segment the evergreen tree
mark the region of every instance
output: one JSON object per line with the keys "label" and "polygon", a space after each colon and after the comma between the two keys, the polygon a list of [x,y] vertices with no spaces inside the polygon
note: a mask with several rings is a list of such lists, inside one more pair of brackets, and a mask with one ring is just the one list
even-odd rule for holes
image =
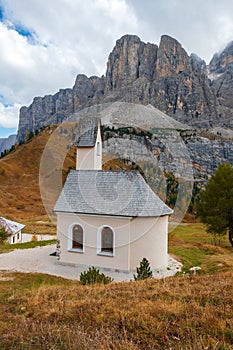
{"label": "evergreen tree", "polygon": [[29,133],[28,131],[25,138],[25,142],[27,142],[31,140],[34,136],[34,134],[31,130]]}
{"label": "evergreen tree", "polygon": [[204,191],[200,191],[200,201],[198,205],[198,214],[201,219],[201,221],[207,225],[207,231],[213,234],[222,235],[222,236],[228,233],[229,240],[231,245],[233,246],[233,167],[228,163],[219,166],[214,174],[207,184]]}
{"label": "evergreen tree", "polygon": [[0,244],[5,244],[7,239],[9,236],[4,227],[3,227],[1,228],[0,229]]}
{"label": "evergreen tree", "polygon": [[80,274],[80,282],[82,285],[86,285],[98,283],[107,284],[112,282],[113,280],[111,277],[107,276],[102,273],[96,268],[95,267],[91,267],[87,270],[89,271],[84,271],[84,272]]}
{"label": "evergreen tree", "polygon": [[134,275],[134,280],[142,280],[153,277],[153,273],[152,273],[149,262],[146,258],[143,258],[141,262],[140,261],[140,266],[136,268],[137,274],[137,276]]}
{"label": "evergreen tree", "polygon": [[165,173],[167,186],[167,195],[166,204],[172,208],[174,208],[174,207],[176,203],[178,192],[179,183],[175,177],[173,173]]}

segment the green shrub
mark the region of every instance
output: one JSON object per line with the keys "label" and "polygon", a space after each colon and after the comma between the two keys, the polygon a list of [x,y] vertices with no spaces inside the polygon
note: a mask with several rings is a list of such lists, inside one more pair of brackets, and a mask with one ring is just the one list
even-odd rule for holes
{"label": "green shrub", "polygon": [[114,280],[110,277],[106,276],[97,269],[95,267],[91,267],[87,270],[89,271],[84,271],[80,276],[80,283],[83,285],[87,285],[91,284],[100,283],[107,284],[113,281]]}
{"label": "green shrub", "polygon": [[153,274],[150,267],[149,261],[145,258],[144,257],[140,263],[140,265],[136,270],[137,272],[137,276],[134,275],[134,280],[143,280],[148,278],[152,278],[153,276]]}
{"label": "green shrub", "polygon": [[34,136],[34,134],[31,130],[29,133],[28,131],[25,137],[25,142],[29,142]]}
{"label": "green shrub", "polygon": [[0,244],[3,245],[5,244],[9,236],[9,235],[6,231],[4,227],[1,227],[0,230]]}

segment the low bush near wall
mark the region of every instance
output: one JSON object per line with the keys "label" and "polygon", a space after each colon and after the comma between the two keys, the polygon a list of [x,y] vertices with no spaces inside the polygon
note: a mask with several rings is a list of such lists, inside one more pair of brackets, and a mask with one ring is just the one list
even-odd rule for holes
{"label": "low bush near wall", "polygon": [[82,285],[86,285],[98,283],[107,284],[113,281],[114,280],[110,277],[106,276],[97,269],[94,267],[92,267],[87,270],[89,271],[84,271],[80,276],[80,282]]}

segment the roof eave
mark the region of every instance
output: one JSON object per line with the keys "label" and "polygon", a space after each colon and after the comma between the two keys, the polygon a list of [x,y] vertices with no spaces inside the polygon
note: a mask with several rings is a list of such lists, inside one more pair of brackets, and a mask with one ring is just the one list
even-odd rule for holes
{"label": "roof eave", "polygon": [[103,213],[92,213],[78,212],[74,212],[62,210],[53,210],[53,212],[57,213],[72,214],[83,215],[96,216],[100,216],[104,217],[105,216],[110,217],[125,218],[132,219],[133,217],[134,216],[121,215],[123,214],[119,215],[118,215]]}
{"label": "roof eave", "polygon": [[159,214],[155,215],[154,214],[152,215],[128,215],[118,214],[120,215],[115,214],[99,213],[90,213],[74,211],[70,211],[59,209],[58,210],[54,209],[53,212],[56,213],[62,213],[82,215],[100,216],[118,217],[133,218],[139,218],[154,217],[158,218],[159,217],[170,216],[173,212],[173,211],[170,213],[165,213],[158,215]]}

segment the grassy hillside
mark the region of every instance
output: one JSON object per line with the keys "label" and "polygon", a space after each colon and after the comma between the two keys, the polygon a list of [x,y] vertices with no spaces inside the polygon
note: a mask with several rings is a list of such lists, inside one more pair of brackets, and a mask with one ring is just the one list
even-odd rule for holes
{"label": "grassy hillside", "polygon": [[0,275],[0,348],[5,349],[59,349],[90,350],[97,349],[132,350],[179,349],[200,350],[208,349],[225,350],[233,348],[233,322],[232,313],[233,297],[232,293],[233,285],[233,275],[231,271],[220,275],[208,276],[194,276],[123,283],[114,283],[109,285],[81,286],[78,282],[68,281],[53,277],[37,274],[18,274],[4,273]]}
{"label": "grassy hillside", "polygon": [[[43,206],[41,199],[39,184],[39,170],[41,157],[45,146],[56,126],[45,129],[38,135],[28,142],[17,147],[16,150],[0,160],[0,215],[13,220],[19,220],[19,221],[27,224],[27,232],[33,232],[35,229],[41,233],[51,233],[51,229],[54,233],[54,226],[49,221]],[[68,151],[63,170],[65,174],[70,166],[75,166],[74,150]]]}
{"label": "grassy hillside", "polygon": [[207,233],[204,225],[200,223],[185,224],[183,223],[176,228],[169,236],[169,253],[180,259],[183,265],[182,273],[190,273],[189,269],[194,266],[200,267],[202,269],[197,274],[211,274],[228,271],[233,271],[233,249],[230,244],[227,237],[220,237],[222,238],[215,237]]}

